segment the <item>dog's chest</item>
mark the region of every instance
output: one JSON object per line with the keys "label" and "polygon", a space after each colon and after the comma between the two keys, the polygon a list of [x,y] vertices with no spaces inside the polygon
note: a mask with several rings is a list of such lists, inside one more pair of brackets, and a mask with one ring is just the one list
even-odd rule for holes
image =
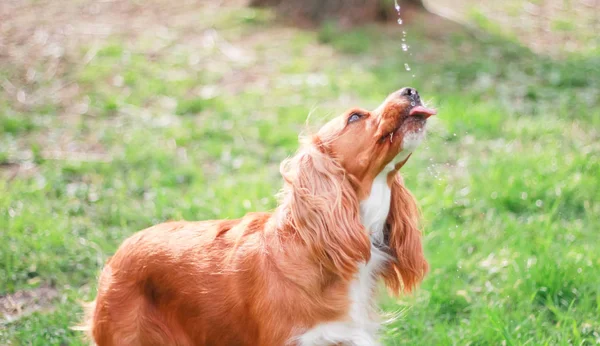
{"label": "dog's chest", "polygon": [[366,230],[370,233],[371,243],[371,257],[369,262],[360,264],[359,271],[350,286],[350,295],[352,303],[350,310],[350,316],[353,321],[370,329],[369,327],[377,328],[377,326],[373,321],[372,311],[375,288],[377,281],[377,277],[387,259],[387,255],[379,249],[384,243],[384,229],[389,211],[391,199],[391,191],[387,183],[387,172],[383,172],[374,180],[369,197],[360,203],[360,210],[361,220]]}
{"label": "dog's chest", "polygon": [[385,170],[375,178],[368,198],[360,202],[360,211],[361,221],[365,228],[365,229],[369,231],[372,244],[379,246],[384,245],[384,228],[390,208],[391,198],[391,190],[387,183],[387,173]]}

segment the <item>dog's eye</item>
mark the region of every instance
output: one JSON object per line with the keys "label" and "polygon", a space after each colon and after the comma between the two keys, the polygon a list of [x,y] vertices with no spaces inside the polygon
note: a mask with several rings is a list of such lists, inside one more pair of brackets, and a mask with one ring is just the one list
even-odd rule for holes
{"label": "dog's eye", "polygon": [[348,124],[351,123],[355,122],[361,119],[363,115],[358,113],[352,113],[348,119]]}

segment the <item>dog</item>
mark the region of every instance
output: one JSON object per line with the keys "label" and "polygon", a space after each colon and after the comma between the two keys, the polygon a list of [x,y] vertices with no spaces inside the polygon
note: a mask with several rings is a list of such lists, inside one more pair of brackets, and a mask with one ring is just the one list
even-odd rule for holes
{"label": "dog", "polygon": [[283,162],[280,169],[284,182],[278,207],[271,213],[262,212],[250,213],[239,219],[192,222],[183,221],[163,223],[139,232],[127,239],[107,262],[99,277],[97,297],[89,312],[85,327],[98,346],[121,345],[214,345],[355,345],[364,346],[377,345],[378,321],[374,301],[377,282],[381,277],[392,294],[410,291],[421,282],[428,269],[422,246],[418,209],[414,198],[404,185],[399,171],[425,136],[427,119],[437,111],[424,107],[416,89],[405,87],[393,93],[375,110],[352,109],[326,123],[317,133],[302,139],[298,153]]}

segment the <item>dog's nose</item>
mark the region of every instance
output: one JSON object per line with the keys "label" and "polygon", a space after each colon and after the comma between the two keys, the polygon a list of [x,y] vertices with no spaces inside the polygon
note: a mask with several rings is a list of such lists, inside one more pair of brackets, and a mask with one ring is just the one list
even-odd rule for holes
{"label": "dog's nose", "polygon": [[400,94],[401,96],[405,96],[418,103],[420,103],[420,97],[416,89],[410,87],[406,87],[400,90]]}
{"label": "dog's nose", "polygon": [[400,90],[400,95],[405,96],[411,96],[415,94],[418,94],[416,89],[409,87],[405,87]]}

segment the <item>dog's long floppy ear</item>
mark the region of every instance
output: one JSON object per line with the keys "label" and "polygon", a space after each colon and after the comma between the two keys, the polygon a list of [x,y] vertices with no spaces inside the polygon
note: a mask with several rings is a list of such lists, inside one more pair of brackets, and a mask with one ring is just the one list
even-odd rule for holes
{"label": "dog's long floppy ear", "polygon": [[362,261],[367,262],[370,257],[370,243],[368,235],[360,220],[358,198],[343,168],[331,157],[326,153],[319,149],[315,143],[306,143],[295,156],[285,161],[281,166],[281,173],[285,181],[282,205],[285,209],[287,223],[291,226],[311,252],[314,258],[326,269],[347,279],[351,278],[357,270],[357,263]]}
{"label": "dog's long floppy ear", "polygon": [[384,272],[385,281],[387,286],[394,294],[398,294],[402,291],[409,292],[421,282],[428,269],[428,264],[424,256],[419,225],[420,214],[415,199],[405,186],[400,174],[396,173],[392,179],[391,186],[391,204],[387,222],[386,238],[389,248],[394,260],[390,262]]}

